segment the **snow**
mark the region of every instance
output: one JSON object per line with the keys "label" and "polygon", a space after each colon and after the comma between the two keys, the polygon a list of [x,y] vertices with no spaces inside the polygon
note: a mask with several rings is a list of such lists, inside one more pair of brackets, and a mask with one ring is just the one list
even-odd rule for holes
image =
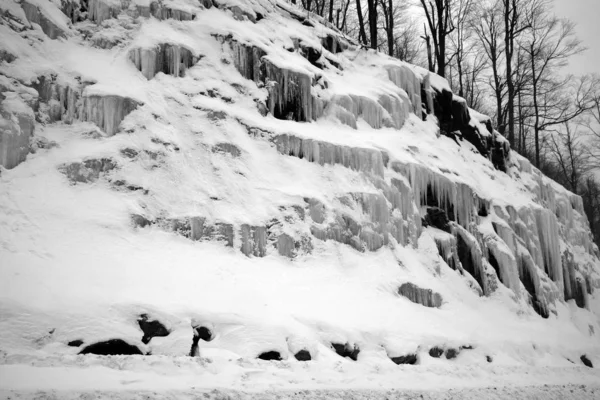
{"label": "snow", "polygon": [[[449,89],[445,79],[371,51],[352,48],[336,55],[344,70],[315,68],[294,49],[294,39],[316,48],[332,29],[318,23],[316,30],[288,17],[280,8],[293,6],[273,1],[230,1],[199,12],[192,22],[118,16],[128,28],[119,44],[110,49],[93,48],[79,33],[54,42],[35,30],[20,34],[0,24],[0,31],[17,60],[0,65],[1,74],[27,84],[55,72],[58,82],[80,93],[93,119],[104,131],[87,122],[36,124],[36,137],[57,145],[28,155],[26,162],[0,173],[0,376],[0,396],[32,397],[37,390],[75,397],[79,392],[102,391],[117,399],[141,390],[190,396],[198,391],[272,396],[307,389],[315,396],[341,395],[350,389],[353,396],[389,396],[392,390],[423,393],[435,399],[450,387],[470,397],[490,395],[496,386],[503,395],[520,386],[523,395],[545,393],[553,396],[598,394],[598,370],[581,366],[581,354],[600,365],[600,282],[597,250],[591,242],[580,200],[546,178],[519,156],[511,155],[509,175],[498,171],[468,143],[440,136],[433,117],[423,121],[413,94],[390,79],[389,68],[404,68],[420,79],[429,79],[436,90]],[[268,104],[268,89],[242,76],[231,48],[216,34],[263,50],[279,83],[298,72],[309,79],[302,100],[328,100],[350,94],[357,129],[318,115],[302,123],[260,115],[256,103]],[[180,77],[158,73],[147,80],[130,60],[130,49],[152,47],[164,43],[184,46],[200,59]],[[207,224],[231,224],[235,233],[232,248],[222,242],[189,240],[158,223],[142,228],[130,224],[133,213],[157,221],[204,218]],[[589,276],[595,289],[580,309],[573,300],[563,301],[561,250],[571,251],[578,270],[572,277]],[[87,344],[119,337],[153,356],[84,356],[66,343],[80,338]],[[59,169],[71,163],[108,157],[118,166],[92,183],[72,183]],[[312,229],[335,229],[345,217],[361,225],[364,252],[335,240],[318,240]],[[420,224],[428,199],[428,185],[439,206],[452,205],[453,234]],[[398,287],[407,281],[442,295],[441,308],[424,307],[398,295]],[[171,334],[143,344],[137,318],[145,312],[169,326]],[[477,277],[447,262],[458,259],[455,234],[470,244]],[[522,280],[523,267],[533,276],[535,293],[550,311],[547,320],[534,313]],[[90,99],[104,100],[126,97],[140,103],[135,110],[102,111]],[[22,97],[15,82],[2,106],[11,112],[34,114]],[[199,344],[199,357],[188,357],[195,325],[209,326],[216,338]],[[432,346],[474,346],[453,360],[431,358],[427,353]],[[359,346],[358,362],[340,358],[329,346],[332,342]],[[252,256],[241,230],[264,229],[260,251]],[[293,256],[275,247],[284,233],[296,244],[310,237],[312,250],[294,247]],[[264,14],[260,21],[238,20],[224,7]],[[417,353],[418,365],[397,365],[388,358]],[[282,362],[255,360],[264,351],[280,351]],[[383,105],[392,110],[405,106],[392,127],[383,123],[390,115]],[[301,349],[309,350],[313,360],[302,364],[292,356]],[[485,256],[491,251],[500,266],[499,278]],[[483,117],[472,110],[473,121],[484,133]],[[144,189],[130,191],[116,185],[119,180]],[[488,204],[489,216],[477,215],[481,204]],[[215,147],[238,148],[239,152],[214,151]],[[327,86],[310,86],[317,75]],[[316,213],[313,198],[323,204]]]}

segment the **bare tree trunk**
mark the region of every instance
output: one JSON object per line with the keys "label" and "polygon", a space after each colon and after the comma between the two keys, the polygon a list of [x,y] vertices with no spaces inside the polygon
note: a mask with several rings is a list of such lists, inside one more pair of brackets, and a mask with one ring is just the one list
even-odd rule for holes
{"label": "bare tree trunk", "polygon": [[368,16],[369,20],[370,40],[370,47],[373,49],[377,49],[377,0],[367,0],[368,4]]}
{"label": "bare tree trunk", "polygon": [[361,5],[360,0],[356,0],[358,17],[359,23],[359,28],[360,36],[361,40],[364,45],[367,45],[367,39],[365,29],[364,20],[362,12],[362,8]]}
{"label": "bare tree trunk", "polygon": [[329,17],[328,21],[331,23],[333,23],[333,10],[334,0],[330,0],[329,5]]}

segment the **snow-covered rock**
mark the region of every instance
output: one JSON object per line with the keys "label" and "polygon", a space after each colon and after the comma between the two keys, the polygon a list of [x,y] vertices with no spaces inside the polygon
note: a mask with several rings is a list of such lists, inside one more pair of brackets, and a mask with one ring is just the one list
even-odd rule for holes
{"label": "snow-covered rock", "polygon": [[[559,377],[585,383],[598,377],[593,372],[573,373],[573,363],[600,363],[600,254],[592,239],[581,199],[548,179],[510,148],[488,118],[467,107],[442,77],[359,46],[322,20],[282,0],[63,1],[29,0],[1,3],[0,30],[0,166],[0,325],[0,375],[28,365],[81,371],[80,365],[116,365],[145,374],[151,368],[185,371],[184,385],[196,385],[196,372],[211,373],[213,387],[279,385],[302,388],[346,385],[396,387],[398,369],[475,376],[511,375],[512,370],[537,371],[540,383]],[[165,325],[152,337],[139,322],[144,314]],[[77,353],[127,351],[121,359]],[[0,383],[0,390],[20,390],[16,380]],[[566,373],[544,374],[540,370],[550,366]]]}

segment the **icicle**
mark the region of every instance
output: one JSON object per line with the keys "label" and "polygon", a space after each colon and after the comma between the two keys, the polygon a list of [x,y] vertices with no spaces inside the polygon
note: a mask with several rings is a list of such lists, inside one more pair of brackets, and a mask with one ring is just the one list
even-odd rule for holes
{"label": "icicle", "polygon": [[113,18],[116,18],[121,11],[121,3],[110,0],[89,0],[88,19],[95,22],[99,25],[105,20]]}
{"label": "icicle", "polygon": [[159,72],[178,77],[183,76],[186,70],[195,64],[198,58],[194,56],[189,49],[168,43],[159,45],[153,48],[138,48],[130,50],[129,57],[136,67],[149,80]]}
{"label": "icicle", "polygon": [[[408,96],[407,100],[409,100],[412,111],[420,118],[422,114],[421,83],[419,79],[413,71],[408,67],[404,65],[392,65],[386,67],[389,79],[397,86],[405,91]],[[431,109],[433,109],[432,105]]]}
{"label": "icicle", "polygon": [[84,96],[82,109],[80,113],[81,120],[95,123],[100,128],[109,135],[114,135],[118,130],[120,123],[128,114],[139,106],[139,103],[129,98],[115,95],[91,95]]}
{"label": "icicle", "polygon": [[356,171],[373,174],[382,177],[384,169],[382,151],[338,145],[311,139],[305,139],[286,134],[276,136],[273,140],[279,152],[283,154],[305,159],[310,162],[317,163],[321,165],[330,164],[339,164]]}
{"label": "icicle", "polygon": [[544,266],[547,274],[559,287],[562,291],[563,282],[560,250],[559,233],[557,221],[553,213],[548,210],[542,209],[538,209],[535,213],[537,228],[541,250],[544,260]]}
{"label": "icicle", "polygon": [[241,250],[246,256],[255,255],[253,256],[264,257],[266,254],[266,249],[267,231],[265,226],[251,226],[247,224],[243,224],[240,228],[241,246]]}
{"label": "icicle", "polygon": [[391,120],[388,124],[387,118],[383,120],[384,125],[391,124],[390,126],[400,130],[408,117],[410,111],[410,107],[408,97],[407,99],[403,93],[398,97],[388,94],[381,94],[378,103],[387,111]]}
{"label": "icicle", "polygon": [[417,286],[409,282],[408,282],[401,285],[398,291],[399,294],[407,298],[414,303],[420,304],[427,307],[440,307],[442,304],[442,298],[440,294],[435,292],[430,289],[424,289]]}
{"label": "icicle", "polygon": [[492,266],[496,269],[501,282],[507,287],[512,290],[519,299],[520,295],[520,282],[516,260],[513,254],[504,242],[497,237],[489,235],[486,238],[486,245],[489,251],[488,260]]}
{"label": "icicle", "polygon": [[269,90],[269,96],[267,101],[270,112],[278,119],[292,119],[295,121],[310,121],[318,118],[321,115],[313,115],[312,101],[311,96],[312,78],[306,74],[278,67],[265,59],[267,85]]}
{"label": "icicle", "polygon": [[483,256],[482,251],[475,237],[459,225],[454,225],[453,229],[453,233],[457,240],[457,250],[459,259],[463,269],[471,274],[480,285],[484,295],[489,295],[494,289],[489,282],[489,278],[485,272],[483,264]]}

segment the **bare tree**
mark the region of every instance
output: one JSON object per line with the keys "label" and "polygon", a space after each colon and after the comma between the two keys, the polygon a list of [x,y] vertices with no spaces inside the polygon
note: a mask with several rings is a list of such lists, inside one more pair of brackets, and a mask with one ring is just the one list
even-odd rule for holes
{"label": "bare tree", "polygon": [[[447,64],[446,53],[446,42],[447,38],[455,29],[451,15],[452,8],[449,0],[420,0],[423,9],[426,17],[428,29],[431,34],[431,38],[433,43],[433,49],[435,56],[437,67],[437,74],[445,78],[446,62]],[[429,37],[426,32],[425,37]]]}
{"label": "bare tree", "polygon": [[489,84],[494,94],[496,122],[497,128],[501,133],[505,132],[506,123],[504,101],[506,93],[506,80],[502,68],[503,60],[504,46],[502,38],[504,37],[502,18],[502,10],[498,2],[494,1],[483,6],[473,19],[472,26],[479,40],[478,47],[482,49],[487,58],[491,72],[489,80]]}
{"label": "bare tree", "polygon": [[[568,58],[585,50],[575,35],[573,22],[565,19],[560,19],[544,11],[547,5],[546,1],[541,1],[527,14],[528,34],[521,47],[528,59],[531,77],[533,128],[535,144],[535,162],[538,166],[540,162],[540,134],[545,130],[551,127],[563,124],[577,117],[591,108],[591,101],[593,93],[593,88],[588,78],[581,80],[576,88],[570,87],[574,77],[568,76],[563,79],[557,78],[558,70],[566,64]],[[573,99],[569,99],[568,95],[574,95]]]}
{"label": "bare tree", "polygon": [[582,179],[592,168],[588,151],[587,150],[583,133],[578,129],[577,125],[573,126],[570,122],[564,122],[564,129],[551,136],[551,151],[562,177],[561,181],[568,189],[577,194]]}

